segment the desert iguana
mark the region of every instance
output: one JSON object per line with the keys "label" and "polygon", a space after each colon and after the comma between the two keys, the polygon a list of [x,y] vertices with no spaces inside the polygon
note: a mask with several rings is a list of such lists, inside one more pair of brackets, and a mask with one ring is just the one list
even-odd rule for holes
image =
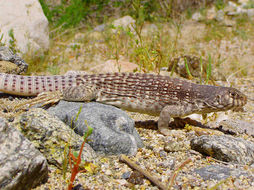
{"label": "desert iguana", "polygon": [[159,130],[162,134],[167,135],[169,131],[168,126],[171,117],[176,118],[182,117],[190,114],[197,113],[201,114],[220,111],[233,110],[239,110],[247,103],[247,97],[242,93],[234,88],[217,86],[195,84],[176,78],[172,78],[165,76],[151,74],[131,73],[113,73],[84,75],[44,76],[23,76],[0,73],[0,91],[10,94],[26,96],[35,96],[43,92],[59,92],[64,100],[71,101],[89,101],[93,100],[118,107],[130,111],[145,113],[151,115],[159,116],[158,125]]}

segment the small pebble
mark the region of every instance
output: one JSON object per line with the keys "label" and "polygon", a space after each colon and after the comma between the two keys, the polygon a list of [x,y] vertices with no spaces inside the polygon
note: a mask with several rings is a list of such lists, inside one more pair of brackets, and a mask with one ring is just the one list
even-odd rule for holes
{"label": "small pebble", "polygon": [[130,177],[127,181],[130,183],[137,185],[142,185],[144,182],[144,177],[142,173],[141,175],[141,173],[137,171],[133,171],[131,175],[130,176]]}
{"label": "small pebble", "polygon": [[128,172],[124,172],[121,176],[122,177],[120,178],[127,179],[131,176],[131,172],[129,170]]}

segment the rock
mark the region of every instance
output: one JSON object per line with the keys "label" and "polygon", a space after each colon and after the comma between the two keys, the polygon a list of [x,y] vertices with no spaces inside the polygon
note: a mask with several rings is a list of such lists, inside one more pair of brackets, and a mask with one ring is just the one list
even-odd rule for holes
{"label": "rock", "polygon": [[252,6],[248,6],[248,3],[244,2],[246,3],[239,3],[242,5],[237,6],[237,5],[231,2],[230,5],[236,9],[234,9],[228,10],[227,8],[226,14],[230,16],[237,16],[242,14],[246,14],[249,17],[253,17],[254,15],[254,8]]}
{"label": "rock", "polygon": [[144,36],[148,36],[157,32],[158,32],[159,29],[158,28],[155,24],[145,24],[143,28],[142,29],[141,35],[142,34]]}
{"label": "rock", "polygon": [[0,180],[0,189],[13,189],[17,190],[30,189],[46,181],[48,177],[48,170],[46,158],[35,148],[33,144],[21,135],[20,132],[13,127],[7,125],[3,118],[0,118]]}
{"label": "rock", "polygon": [[167,152],[173,152],[184,151],[188,150],[188,146],[186,145],[185,141],[178,142],[172,141],[168,141],[166,145],[164,146],[164,150]]}
{"label": "rock", "polygon": [[[18,74],[25,73],[27,71],[28,65],[22,58],[12,52],[9,48],[4,46],[0,46],[0,61],[7,61],[3,63],[1,63],[6,65],[4,66],[10,68],[7,70],[17,70],[17,72],[13,74]],[[6,63],[6,62],[10,62],[15,64],[18,67],[13,68],[12,64]]]}
{"label": "rock", "polygon": [[254,8],[250,9],[247,10],[247,14],[249,17],[253,17],[254,15]]}
{"label": "rock", "polygon": [[[92,134],[90,137],[91,141],[88,142],[94,150],[100,153],[107,154],[127,154],[132,155],[136,153],[138,148],[144,146],[134,126],[134,121],[123,111],[115,107],[94,102],[90,103],[82,103],[61,101],[57,106],[48,109],[49,113],[54,114],[68,125],[74,128],[75,132],[82,136],[87,128],[85,122],[87,120],[88,125],[94,129]],[[81,108],[81,111],[78,115],[78,113]]]}
{"label": "rock", "polygon": [[222,10],[218,10],[215,18],[218,22],[220,22],[224,21],[224,11]]}
{"label": "rock", "polygon": [[192,19],[196,21],[201,21],[203,17],[202,16],[200,12],[197,12],[192,15]]}
{"label": "rock", "polygon": [[[168,67],[168,71],[171,71],[175,66],[174,71],[174,72],[185,78],[189,78],[189,75],[186,68],[186,63],[188,66],[188,70],[189,68],[190,74],[194,77],[199,78],[201,77],[206,78],[206,73],[208,65],[208,61],[206,59],[202,58],[202,62],[203,68],[202,76],[200,76],[201,71],[200,64],[201,66],[200,57],[193,55],[181,55],[177,57],[173,57],[170,61]],[[213,80],[225,80],[225,78],[223,74],[216,68],[212,68],[212,73],[210,78]]]}
{"label": "rock", "polygon": [[94,73],[95,72],[99,73],[116,72],[132,72],[138,69],[138,65],[137,65],[134,63],[126,61],[123,61],[119,60],[118,62],[115,60],[109,60],[104,63],[96,66],[90,69],[90,71]]}
{"label": "rock", "polygon": [[229,19],[225,19],[223,22],[224,25],[228,27],[232,27],[236,25],[236,21],[234,20]]}
{"label": "rock", "polygon": [[117,29],[121,29],[121,28],[125,30],[129,30],[134,33],[135,33],[135,28],[134,30],[135,25],[135,21],[132,17],[127,15],[128,16],[125,16],[119,19],[113,21],[112,24],[116,29],[113,30],[114,33],[115,31],[116,33]]}
{"label": "rock", "polygon": [[253,163],[254,155],[254,143],[245,140],[240,138],[237,138],[225,135],[220,136],[212,135],[214,136],[202,135],[204,136],[197,137],[191,140],[191,148],[205,155],[207,155],[226,162],[230,162],[242,164],[246,164],[248,165]]}
{"label": "rock", "polygon": [[144,175],[138,171],[136,170],[134,170],[131,174],[129,178],[127,180],[128,182],[136,185],[142,185],[144,182]]}
{"label": "rock", "polygon": [[104,24],[103,24],[96,26],[94,29],[94,31],[101,32],[105,30],[106,25]]}
{"label": "rock", "polygon": [[215,19],[216,15],[216,9],[213,5],[211,8],[207,10],[206,19],[211,20]]}
{"label": "rock", "polygon": [[194,172],[198,174],[205,180],[221,180],[226,179],[231,176],[235,177],[239,177],[242,175],[247,176],[248,174],[248,173],[243,171],[239,169],[233,169],[225,166],[219,165],[210,165],[199,169],[195,169]]}
{"label": "rock", "polygon": [[20,68],[18,66],[11,62],[5,61],[0,61],[0,73],[16,74],[20,74]]}
{"label": "rock", "polygon": [[229,12],[233,12],[236,11],[237,7],[237,4],[231,1],[230,0],[224,9],[224,13],[225,12],[227,16]]}
{"label": "rock", "polygon": [[0,18],[5,18],[0,20],[0,29],[1,29],[0,33],[3,33],[3,37],[2,42],[8,45],[10,40],[12,40],[9,34],[10,31],[13,30],[14,38],[15,39],[17,48],[23,53],[25,53],[29,50],[36,51],[40,49],[46,51],[49,47],[49,39],[48,22],[46,17],[45,17],[39,1],[35,0],[27,0],[25,1],[14,0],[10,1],[0,1]]}
{"label": "rock", "polygon": [[[25,136],[35,145],[35,147],[39,149],[47,159],[50,164],[53,164],[59,167],[63,166],[64,158],[64,149],[69,146],[71,147],[73,151],[77,151],[78,152],[83,141],[82,137],[78,135],[61,121],[57,118],[49,114],[45,110],[38,108],[34,108],[23,114],[16,119],[14,124],[23,134]],[[96,155],[92,148],[86,143],[84,149],[82,153],[82,159],[84,160],[91,161]]]}
{"label": "rock", "polygon": [[220,122],[219,123],[219,128],[222,130],[232,134],[244,134],[244,133],[250,136],[253,136],[254,138],[254,123],[244,121],[240,120],[234,120],[230,119],[228,120],[224,120]]}
{"label": "rock", "polygon": [[121,178],[126,179],[127,179],[131,176],[131,172],[129,170],[128,172],[124,172],[121,177]]}

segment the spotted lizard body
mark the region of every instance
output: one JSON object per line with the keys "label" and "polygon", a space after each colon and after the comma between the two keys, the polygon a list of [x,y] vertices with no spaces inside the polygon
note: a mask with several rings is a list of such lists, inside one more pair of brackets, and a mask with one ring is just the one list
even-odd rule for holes
{"label": "spotted lizard body", "polygon": [[52,92],[57,91],[61,92],[63,99],[69,101],[89,101],[93,100],[118,107],[130,111],[144,113],[152,115],[159,116],[158,127],[160,132],[166,135],[168,134],[168,124],[171,118],[183,117],[190,114],[197,113],[201,114],[220,111],[226,111],[231,109],[238,110],[242,108],[247,103],[247,97],[242,93],[236,89],[228,87],[195,84],[181,79],[158,75],[151,74],[131,73],[116,73],[75,75],[37,76],[25,76],[0,73],[0,91],[10,94],[26,96],[35,96],[43,92]]}

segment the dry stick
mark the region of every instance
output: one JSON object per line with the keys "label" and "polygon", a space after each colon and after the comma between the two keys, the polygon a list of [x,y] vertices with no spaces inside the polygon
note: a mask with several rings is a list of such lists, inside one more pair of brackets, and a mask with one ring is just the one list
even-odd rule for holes
{"label": "dry stick", "polygon": [[120,161],[125,163],[131,167],[131,168],[136,170],[143,174],[146,178],[150,180],[150,181],[161,189],[163,190],[167,190],[167,187],[158,180],[159,179],[151,175],[148,171],[144,170],[139,166],[132,161],[124,155],[120,155],[119,159]]}
{"label": "dry stick", "polygon": [[170,190],[172,187],[174,183],[176,177],[181,169],[187,164],[193,160],[190,158],[188,158],[188,159],[184,161],[184,162],[180,164],[181,165],[174,169],[174,170],[169,180],[169,184],[167,189]]}

